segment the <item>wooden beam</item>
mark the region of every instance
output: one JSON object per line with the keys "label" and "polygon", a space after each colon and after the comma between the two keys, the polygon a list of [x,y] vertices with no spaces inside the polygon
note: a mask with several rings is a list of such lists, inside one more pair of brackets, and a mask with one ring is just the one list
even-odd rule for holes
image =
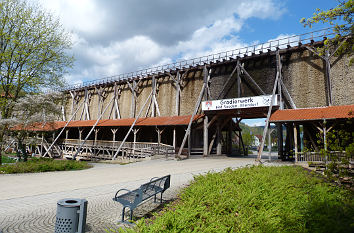
{"label": "wooden beam", "polygon": [[203,155],[204,157],[208,156],[208,117],[206,114],[204,117],[203,127],[204,125],[203,130]]}
{"label": "wooden beam", "polygon": [[95,123],[92,127],[91,129],[84,140],[80,145],[73,157],[73,159],[75,159],[83,145],[85,144],[88,138],[91,134],[97,125],[99,121],[108,108],[108,106],[112,103],[113,99],[111,99],[110,103],[107,105],[106,106],[104,110],[98,118]]}
{"label": "wooden beam", "polygon": [[[282,79],[279,79],[279,83],[282,85],[279,85],[283,88],[282,89],[284,92],[288,101],[289,101],[291,108],[296,109],[296,106],[286,87],[283,82]],[[280,90],[281,92],[281,89]]]}
{"label": "wooden beam", "polygon": [[240,75],[241,73],[240,66],[240,62],[238,58],[237,63],[237,89],[238,87],[237,91],[237,95],[239,99],[241,96],[241,79]]}
{"label": "wooden beam", "polygon": [[298,139],[297,127],[295,123],[293,128],[294,134],[294,145],[295,149],[294,147],[295,151],[295,163],[299,162],[298,161],[298,142],[297,137]]}
{"label": "wooden beam", "polygon": [[229,76],[227,80],[224,84],[221,90],[221,91],[218,96],[217,99],[222,99],[228,94],[226,93],[228,92],[224,93],[225,89],[229,83],[236,72],[238,68],[239,62],[239,60],[236,66],[235,66],[233,70]]}
{"label": "wooden beam", "polygon": [[264,144],[266,135],[269,125],[269,121],[271,114],[272,109],[276,91],[277,87],[278,80],[281,72],[281,67],[279,51],[278,49],[276,53],[277,65],[277,72],[276,77],[273,88],[271,102],[268,110],[266,123],[264,128],[263,133],[261,144],[259,149],[256,161],[260,163],[261,161],[261,155],[263,151]]}
{"label": "wooden beam", "polygon": [[[74,114],[72,114],[69,120],[61,130],[57,136],[49,147],[48,150],[50,150],[55,144],[61,135],[69,124],[73,119],[75,115],[79,109],[84,103],[84,102],[75,110]],[[43,157],[48,153],[46,152]],[[43,133],[42,136],[43,138]]]}
{"label": "wooden beam", "polygon": [[[202,87],[197,101],[195,106],[194,111],[191,117],[188,125],[187,130],[183,139],[181,146],[177,155],[177,158],[181,159],[180,155],[181,155],[183,149],[186,142],[187,138],[189,135],[191,130],[191,126],[195,116],[198,110],[204,93],[207,84],[208,83],[204,82]],[[207,71],[208,73],[206,66],[204,66],[204,75],[207,75]]]}
{"label": "wooden beam", "polygon": [[115,159],[122,148],[125,142],[129,135],[136,123],[140,116],[148,101],[152,96],[152,91],[151,91],[149,96],[146,100],[144,104],[140,110],[133,123],[127,133],[120,145],[113,157],[112,159],[114,160]]}
{"label": "wooden beam", "polygon": [[257,90],[260,94],[264,95],[266,94],[259,86],[249,74],[245,69],[244,67],[240,65],[239,67],[240,67],[243,72],[244,72],[246,78],[247,76],[249,82],[250,81],[253,85],[254,86],[255,86]]}

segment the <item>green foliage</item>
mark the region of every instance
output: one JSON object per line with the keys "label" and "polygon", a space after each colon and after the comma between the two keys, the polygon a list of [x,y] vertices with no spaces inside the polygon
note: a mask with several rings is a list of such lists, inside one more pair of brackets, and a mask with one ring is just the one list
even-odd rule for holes
{"label": "green foliage", "polygon": [[17,161],[14,159],[14,158],[6,156],[2,156],[2,163],[13,163]]}
{"label": "green foliage", "polygon": [[203,176],[197,176],[191,186],[187,188],[182,192],[178,201],[167,206],[161,213],[157,213],[152,219],[142,219],[137,222],[137,226],[134,230],[129,229],[121,232],[239,232],[352,232],[354,228],[352,224],[354,215],[353,193],[327,183],[321,179],[311,175],[300,167],[269,167],[257,166],[234,170],[228,169],[220,173],[209,173]]}
{"label": "green foliage", "polygon": [[[348,54],[352,55],[354,52],[353,36],[354,28],[353,22],[354,6],[354,0],[348,0],[344,1],[338,0],[339,4],[335,8],[325,11],[317,8],[312,17],[308,18],[303,18],[299,21],[305,26],[312,27],[313,24],[321,23],[326,23],[334,27],[334,32],[338,34],[333,38],[327,38],[324,42],[324,46],[317,49],[321,56],[323,55],[332,48],[337,48],[335,47],[340,46],[335,53],[337,55]],[[353,58],[351,58],[350,63],[351,65],[353,62]]]}
{"label": "green foliage", "polygon": [[[1,119],[12,118],[12,106],[9,101],[16,101],[27,93],[37,93],[46,88],[52,89],[56,87],[64,86],[65,82],[63,76],[73,64],[73,57],[67,53],[72,45],[70,36],[64,30],[60,22],[51,15],[44,11],[42,7],[30,1],[22,0],[0,0],[0,109]],[[8,130],[7,125],[0,125],[0,150],[1,152],[4,135]]]}
{"label": "green foliage", "polygon": [[77,170],[86,169],[92,167],[86,162],[82,162],[71,160],[56,160],[48,158],[33,158],[25,162],[19,162],[15,164],[9,164],[0,166],[0,174],[24,173],[46,172],[53,171],[60,171]]}
{"label": "green foliage", "polygon": [[326,134],[326,142],[325,144],[323,132],[316,134],[317,142],[322,157],[327,159],[326,166],[325,174],[329,179],[340,181],[340,178],[346,177],[349,175],[348,171],[349,163],[350,159],[354,157],[354,130],[353,126],[354,122],[354,118],[348,118],[345,122],[337,123],[334,128]]}

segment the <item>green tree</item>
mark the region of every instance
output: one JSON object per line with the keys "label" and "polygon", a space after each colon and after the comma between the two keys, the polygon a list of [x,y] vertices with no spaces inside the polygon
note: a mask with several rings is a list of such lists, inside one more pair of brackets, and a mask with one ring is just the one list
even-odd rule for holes
{"label": "green tree", "polygon": [[[12,106],[9,101],[17,101],[19,97],[23,96],[27,93],[37,93],[46,88],[56,88],[64,85],[64,81],[63,74],[73,65],[73,57],[67,53],[72,46],[69,34],[65,32],[59,21],[50,14],[44,11],[40,5],[28,3],[26,0],[0,0],[0,108],[1,118],[10,118],[12,114]],[[7,125],[2,125],[0,129],[0,165],[1,159],[2,144],[4,135],[7,131]]]}
{"label": "green tree", "polygon": [[[348,0],[344,1],[342,0],[338,0],[339,4],[334,8],[327,10],[316,9],[312,17],[308,18],[303,18],[299,21],[306,27],[307,26],[311,28],[313,24],[321,23],[328,24],[334,27],[334,32],[338,34],[333,38],[327,38],[324,42],[324,47],[318,48],[318,52],[322,55],[331,48],[339,47],[336,51],[336,55],[348,54],[351,55],[354,53],[353,37],[354,27],[353,23],[354,5],[354,0]],[[352,64],[354,60],[352,57],[349,64]]]}

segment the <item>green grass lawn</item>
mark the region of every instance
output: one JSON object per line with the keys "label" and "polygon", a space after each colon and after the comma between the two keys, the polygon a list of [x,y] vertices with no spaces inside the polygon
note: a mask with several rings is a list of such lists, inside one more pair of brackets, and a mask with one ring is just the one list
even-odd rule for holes
{"label": "green grass lawn", "polygon": [[300,167],[272,167],[257,166],[233,170],[228,169],[220,173],[211,173],[201,176],[197,176],[192,184],[181,193],[179,199],[172,203],[149,219],[142,219],[137,222],[137,227],[127,231],[148,232],[282,232],[354,232],[354,211],[353,192],[326,182],[322,179]]}
{"label": "green grass lawn", "polygon": [[82,162],[71,160],[57,160],[46,158],[31,158],[26,162],[18,162],[14,164],[8,164],[0,166],[0,174],[26,173],[45,172],[54,171],[58,171],[77,170],[86,169],[92,167],[91,165],[87,164],[87,162]]}

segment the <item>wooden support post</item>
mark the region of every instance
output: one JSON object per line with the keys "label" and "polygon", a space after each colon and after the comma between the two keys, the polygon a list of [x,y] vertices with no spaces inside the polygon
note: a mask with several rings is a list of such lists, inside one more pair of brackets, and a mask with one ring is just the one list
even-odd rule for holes
{"label": "wooden support post", "polygon": [[176,129],[174,126],[173,131],[173,146],[175,150],[176,148]]}
{"label": "wooden support post", "polygon": [[217,142],[216,140],[217,146],[217,155],[221,155],[222,153],[221,135],[221,131],[220,120],[218,120],[217,125]]}
{"label": "wooden support post", "polygon": [[[232,79],[234,75],[237,71],[239,63],[239,61],[238,61],[236,66],[235,66],[233,70],[229,76],[227,80],[224,84],[220,92],[218,97],[217,98],[217,99],[221,99],[226,98],[224,97],[228,94],[229,90],[230,89],[226,90],[226,88],[229,84],[230,85],[232,86],[235,80]],[[231,81],[231,85],[230,83]]]}
{"label": "wooden support post", "polygon": [[94,145],[96,146],[97,145],[97,141],[99,129],[95,129],[94,132],[95,133],[94,140]]}
{"label": "wooden support post", "polygon": [[[187,130],[183,139],[181,146],[177,155],[177,158],[181,158],[180,156],[184,147],[185,144],[188,136],[189,136],[191,130],[191,126],[195,116],[199,108],[204,92],[207,85],[208,84],[204,81],[202,88],[195,106],[194,111],[191,117],[188,125]],[[204,76],[206,76],[208,72],[206,66],[204,66]],[[210,72],[209,70],[209,74],[210,76]],[[204,80],[206,80],[205,77]]]}
{"label": "wooden support post", "polygon": [[113,97],[114,101],[112,105],[112,107],[109,114],[109,117],[110,119],[112,115],[113,120],[114,119],[120,119],[121,117],[120,113],[119,104],[118,104],[121,93],[121,89],[118,89],[118,87],[116,83],[114,84],[114,88]]}
{"label": "wooden support post", "polygon": [[134,134],[133,141],[133,155],[135,155],[135,151],[137,138],[137,133],[138,133],[140,129],[133,129],[133,136]]}
{"label": "wooden support post", "polygon": [[332,88],[331,79],[330,70],[331,72],[330,56],[329,52],[327,49],[325,58],[326,70],[327,85],[328,91],[328,105],[331,106],[332,104],[333,99],[332,98]]}
{"label": "wooden support post", "polygon": [[93,126],[92,127],[91,129],[82,143],[80,143],[80,145],[77,151],[73,157],[74,160],[78,154],[80,151],[80,150],[87,140],[99,122],[103,115],[106,111],[110,105],[113,101],[113,99],[111,99],[111,100],[106,106],[104,110],[100,115]]}
{"label": "wooden support post", "polygon": [[91,93],[89,92],[87,88],[85,88],[84,95],[84,107],[82,112],[81,117],[83,117],[83,120],[90,120],[89,105],[91,97]]}
{"label": "wooden support post", "polygon": [[[84,102],[75,110],[74,114],[72,114],[71,118],[69,120],[62,129],[57,136],[50,146],[49,145],[48,151],[54,146],[57,141],[68,125],[74,118],[75,115],[79,109],[84,103]],[[47,150],[46,153],[45,152],[44,156],[47,154]]]}
{"label": "wooden support post", "polygon": [[78,127],[79,135],[79,140],[80,144],[82,140],[82,135],[83,129],[79,128]]}
{"label": "wooden support post", "polygon": [[116,135],[116,131],[117,133],[118,129],[111,129],[111,131],[113,135],[113,147],[115,147]]}
{"label": "wooden support post", "polygon": [[334,53],[330,54],[330,51],[327,49],[324,56],[321,55],[316,51],[312,48],[308,46],[305,46],[305,49],[306,48],[324,60],[325,64],[325,68],[326,80],[327,90],[326,94],[327,98],[327,103],[330,107],[333,103],[332,87],[331,80],[331,64],[330,59],[345,42],[346,42],[347,38],[345,38],[337,47],[333,52]]}
{"label": "wooden support post", "polygon": [[[42,157],[43,153],[44,139],[44,134],[42,131],[41,136],[41,145],[40,154]],[[18,145],[17,146],[18,148]]]}
{"label": "wooden support post", "polygon": [[295,159],[295,163],[299,162],[298,161],[298,140],[297,140],[298,138],[297,127],[295,123],[293,127],[294,137],[294,143]]}
{"label": "wooden support post", "polygon": [[98,106],[97,117],[99,117],[102,112],[103,105],[104,101],[106,98],[107,97],[106,93],[104,89],[104,87],[99,87],[97,88],[97,87],[95,88],[97,93],[98,99]]}
{"label": "wooden support post", "polygon": [[256,161],[260,163],[261,161],[261,153],[262,155],[265,140],[266,134],[268,130],[269,125],[269,121],[271,114],[272,109],[276,91],[278,81],[281,71],[281,65],[279,51],[278,49],[276,53],[277,67],[277,72],[274,84],[272,93],[271,102],[268,110],[266,123],[264,128],[263,133],[261,144],[259,149]]}
{"label": "wooden support post", "polygon": [[256,86],[257,91],[262,95],[265,95],[265,93],[259,86],[255,81],[249,74],[245,69],[244,67],[240,65],[241,66],[239,66],[244,73],[246,78],[252,83],[255,88]]}
{"label": "wooden support post", "polygon": [[327,151],[327,132],[328,132],[326,128],[326,119],[324,119],[323,122],[323,135],[324,143],[325,159],[325,160],[326,165],[328,160]]}
{"label": "wooden support post", "polygon": [[127,83],[130,89],[132,94],[131,97],[131,117],[134,118],[135,116],[136,107],[136,103],[137,93],[136,94],[137,88],[137,84],[135,80],[133,80],[131,85],[128,81]]}
{"label": "wooden support post", "polygon": [[268,143],[269,157],[269,161],[271,161],[271,152],[272,148],[271,141],[271,133],[273,132],[273,128],[272,130],[268,130]]}
{"label": "wooden support post", "polygon": [[155,117],[156,117],[156,112],[159,117],[160,115],[159,106],[156,98],[157,90],[157,82],[155,76],[153,76],[152,79],[152,89],[153,93],[152,98],[152,116]]}
{"label": "wooden support post", "polygon": [[190,133],[188,136],[188,159],[191,155],[191,151],[192,147],[191,143],[192,145],[192,129]]}
{"label": "wooden support post", "polygon": [[283,82],[282,79],[279,79],[280,85],[281,83],[281,88],[282,88],[288,101],[289,101],[291,108],[296,109],[296,106],[286,87]]}
{"label": "wooden support post", "polygon": [[78,109],[74,110],[77,105],[78,105],[79,101],[79,97],[77,93],[78,92],[72,91],[70,91],[70,94],[72,98],[71,116],[72,119],[75,119],[76,115]]}
{"label": "wooden support post", "polygon": [[125,142],[129,135],[136,123],[140,116],[148,101],[152,96],[152,91],[149,96],[146,100],[144,104],[140,110],[138,114],[135,119],[135,120],[128,131],[125,137],[118,148],[114,155],[112,159],[115,159],[122,148]]}
{"label": "wooden support post", "polygon": [[283,157],[283,128],[282,123],[276,123],[277,128],[278,140],[278,157],[282,159]]}
{"label": "wooden support post", "polygon": [[238,58],[237,63],[237,89],[238,87],[237,91],[237,95],[239,99],[241,96],[241,80],[240,73],[241,75],[240,66],[240,62]]}
{"label": "wooden support post", "polygon": [[204,125],[203,130],[203,155],[204,157],[208,156],[208,117],[206,114],[204,117],[203,127]]}
{"label": "wooden support post", "polygon": [[242,131],[239,131],[240,138],[243,151],[244,156],[247,156],[248,154],[248,149],[247,152],[243,141],[242,135]]}
{"label": "wooden support post", "polygon": [[231,120],[229,122],[228,132],[227,143],[228,154],[231,155],[232,153],[232,125],[233,127],[232,122],[232,117]]}
{"label": "wooden support post", "polygon": [[65,138],[67,141],[69,133],[69,129],[67,129],[66,132]]}
{"label": "wooden support post", "polygon": [[157,127],[156,126],[157,138],[158,148],[157,149],[158,153],[157,154],[161,153],[160,152],[161,137],[161,133],[162,133],[160,129]]}
{"label": "wooden support post", "polygon": [[177,73],[175,83],[176,90],[175,101],[175,115],[179,116],[180,114],[180,103],[181,87],[181,76],[179,71],[177,71]]}

